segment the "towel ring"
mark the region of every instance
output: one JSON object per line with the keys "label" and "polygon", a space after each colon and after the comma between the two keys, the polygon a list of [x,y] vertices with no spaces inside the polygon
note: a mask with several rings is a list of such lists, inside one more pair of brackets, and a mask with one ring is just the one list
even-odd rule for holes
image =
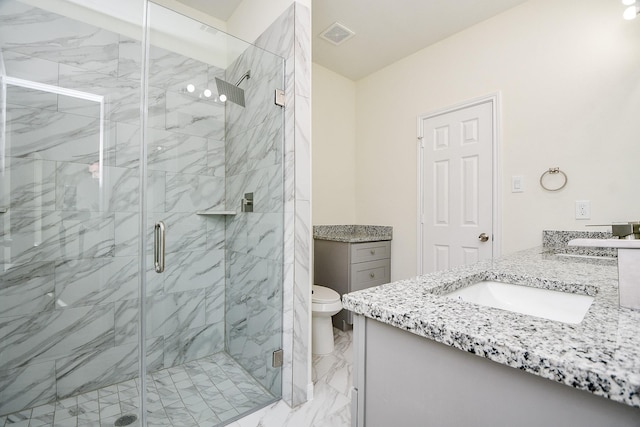
{"label": "towel ring", "polygon": [[[550,168],[541,175],[540,180],[540,184],[542,188],[548,191],[558,191],[565,187],[568,181],[567,175],[557,167],[555,168]],[[564,180],[563,184],[560,186],[556,188],[548,188],[548,187],[544,185],[543,181],[544,177],[548,174],[560,174],[563,176]]]}

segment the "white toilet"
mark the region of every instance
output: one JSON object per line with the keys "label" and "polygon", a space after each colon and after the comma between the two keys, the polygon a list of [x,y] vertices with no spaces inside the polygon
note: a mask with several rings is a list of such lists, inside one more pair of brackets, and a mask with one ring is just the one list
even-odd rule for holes
{"label": "white toilet", "polygon": [[332,321],[331,317],[339,312],[343,307],[338,293],[331,289],[323,286],[313,285],[312,290],[312,353],[319,355],[328,354],[334,351],[334,342]]}

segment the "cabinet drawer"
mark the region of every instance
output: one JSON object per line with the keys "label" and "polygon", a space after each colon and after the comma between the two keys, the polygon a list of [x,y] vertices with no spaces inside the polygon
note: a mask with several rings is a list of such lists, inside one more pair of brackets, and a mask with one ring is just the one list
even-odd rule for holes
{"label": "cabinet drawer", "polygon": [[351,265],[350,291],[354,291],[376,286],[390,282],[390,259],[385,259],[383,260],[373,261]]}
{"label": "cabinet drawer", "polygon": [[351,263],[357,263],[377,260],[386,258],[390,258],[390,241],[378,241],[376,242],[352,243],[351,246]]}

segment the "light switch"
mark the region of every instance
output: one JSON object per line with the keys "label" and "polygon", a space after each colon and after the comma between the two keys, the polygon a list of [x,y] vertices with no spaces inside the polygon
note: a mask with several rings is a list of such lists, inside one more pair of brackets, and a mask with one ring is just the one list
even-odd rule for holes
{"label": "light switch", "polygon": [[512,190],[511,188],[512,193],[524,192],[524,177],[522,176],[512,176]]}

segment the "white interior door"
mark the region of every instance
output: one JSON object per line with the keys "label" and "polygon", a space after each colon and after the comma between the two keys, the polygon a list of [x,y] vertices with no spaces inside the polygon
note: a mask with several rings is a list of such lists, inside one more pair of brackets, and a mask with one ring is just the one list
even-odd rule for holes
{"label": "white interior door", "polygon": [[421,119],[422,160],[421,230],[422,273],[448,269],[456,266],[471,264],[484,259],[490,259],[493,254],[493,158],[494,136],[493,101],[478,104]]}

